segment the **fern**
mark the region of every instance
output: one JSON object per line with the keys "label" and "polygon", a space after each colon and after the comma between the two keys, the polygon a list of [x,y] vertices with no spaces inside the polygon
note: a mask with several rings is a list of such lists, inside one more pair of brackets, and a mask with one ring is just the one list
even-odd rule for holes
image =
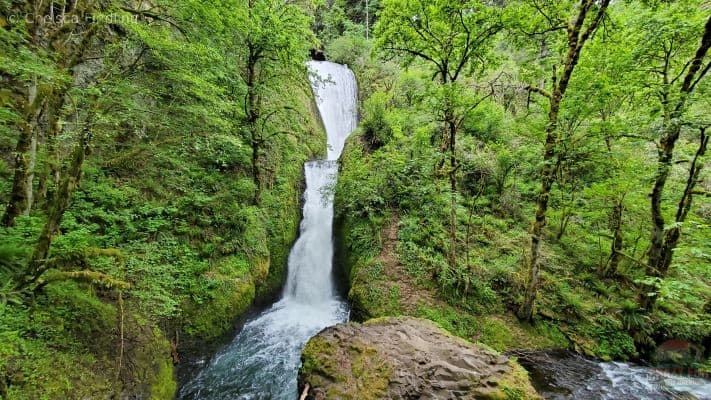
{"label": "fern", "polygon": [[2,244],[0,247],[0,273],[12,277],[17,277],[22,273],[27,253],[27,249],[13,244]]}

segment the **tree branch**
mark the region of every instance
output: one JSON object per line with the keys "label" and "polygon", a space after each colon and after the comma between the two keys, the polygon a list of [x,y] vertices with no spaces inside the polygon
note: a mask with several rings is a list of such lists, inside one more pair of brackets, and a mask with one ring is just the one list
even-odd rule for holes
{"label": "tree branch", "polygon": [[186,31],[181,27],[173,21],[166,17],[159,14],[154,13],[147,10],[138,10],[132,9],[128,7],[121,7],[120,9],[131,14],[150,18],[167,23],[179,31],[184,37],[188,38]]}
{"label": "tree branch", "polygon": [[546,91],[547,90],[529,85],[524,88],[530,93],[537,93],[545,97],[550,99],[552,97],[551,96],[550,92]]}

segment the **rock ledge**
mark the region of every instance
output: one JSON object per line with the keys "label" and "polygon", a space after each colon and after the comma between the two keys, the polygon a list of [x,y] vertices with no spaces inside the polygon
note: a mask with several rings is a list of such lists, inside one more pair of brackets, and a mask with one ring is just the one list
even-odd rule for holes
{"label": "rock ledge", "polygon": [[530,383],[527,374],[516,362],[494,352],[451,335],[428,320],[409,318],[380,318],[361,324],[351,323],[338,325],[324,330],[307,343],[302,356],[302,366],[299,372],[299,389],[301,393],[308,383],[309,388],[307,399],[529,399],[540,399]]}

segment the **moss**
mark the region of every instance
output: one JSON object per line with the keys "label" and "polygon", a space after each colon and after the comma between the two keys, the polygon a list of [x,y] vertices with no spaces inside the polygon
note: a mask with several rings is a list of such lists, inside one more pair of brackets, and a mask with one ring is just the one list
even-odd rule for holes
{"label": "moss", "polygon": [[150,397],[151,400],[170,400],[174,398],[177,390],[177,383],[175,377],[174,368],[172,364],[169,360],[166,360],[160,364],[158,372],[155,377],[155,380],[151,386]]}
{"label": "moss", "polygon": [[204,304],[194,306],[188,313],[190,317],[184,329],[186,333],[194,338],[209,340],[218,338],[232,329],[234,319],[248,310],[255,297],[255,287],[250,275],[241,278],[221,280],[219,285],[212,293],[213,298]]}
{"label": "moss", "polygon": [[481,335],[478,340],[490,346],[499,351],[522,348],[534,349],[567,348],[569,343],[563,334],[556,328],[545,323],[541,323],[534,325],[520,323],[515,316],[508,314],[480,316],[476,319],[480,322],[480,329]]}
{"label": "moss", "polygon": [[605,326],[598,321],[594,323],[587,321],[573,325],[564,327],[567,337],[571,339],[573,349],[578,352],[587,356],[601,359],[605,361],[609,361],[615,359],[627,360],[631,356],[637,355],[633,339],[628,333],[621,331],[617,328],[609,326]]}
{"label": "moss", "polygon": [[352,364],[351,368],[353,379],[352,384],[355,385],[357,395],[363,399],[380,399],[385,397],[392,372],[392,367],[378,355],[377,350],[371,347],[361,346],[357,346],[351,349],[357,353]]}
{"label": "moss", "polygon": [[393,368],[381,357],[376,349],[359,342],[355,342],[347,348],[339,346],[317,335],[308,342],[302,354],[302,365],[299,376],[302,383],[308,382],[313,390],[326,387],[325,393],[326,398],[375,400],[385,398]]}
{"label": "moss", "polygon": [[[313,376],[318,375],[323,376],[329,379],[337,379],[341,377],[338,366],[333,363],[335,363],[336,349],[335,345],[319,335],[309,340],[304,349],[301,356],[302,364],[300,372],[305,376]],[[317,385],[319,382],[313,382],[312,385]]]}
{"label": "moss", "polygon": [[364,321],[373,318],[384,316],[397,316],[403,313],[404,306],[402,301],[400,284],[395,282],[387,282],[386,276],[383,272],[383,265],[378,261],[374,259],[364,263],[358,263],[352,267],[351,288],[348,295],[349,301],[352,306],[352,315],[355,320]]}
{"label": "moss", "polygon": [[[171,355],[171,345],[160,329],[144,323],[133,316],[129,316],[129,324],[127,330],[130,337],[126,340],[125,360],[130,360],[130,363],[124,362],[124,368],[121,375],[123,383],[122,392],[126,394],[137,394],[144,398],[148,397],[159,400],[172,398],[177,387]],[[115,373],[108,369],[108,373]]]}
{"label": "moss", "polygon": [[267,276],[269,272],[271,264],[269,255],[256,258],[251,264],[252,267],[250,271],[250,275],[255,282],[260,282],[264,280]]}
{"label": "moss", "polygon": [[515,359],[511,359],[508,364],[511,368],[511,372],[498,382],[501,391],[496,395],[499,397],[492,397],[492,399],[511,400],[517,400],[540,399],[542,398],[533,387],[531,383],[527,372],[521,365],[517,363]]}
{"label": "moss", "polygon": [[47,343],[42,341],[17,338],[11,339],[4,335],[0,339],[9,341],[4,346],[13,345],[13,356],[0,350],[0,357],[4,365],[0,366],[0,377],[6,385],[5,389],[0,386],[0,393],[6,389],[6,399],[20,400],[41,399],[69,399],[102,398],[115,390],[114,383],[111,374],[104,372],[111,369],[112,365],[89,355],[78,355],[71,352],[51,348]]}

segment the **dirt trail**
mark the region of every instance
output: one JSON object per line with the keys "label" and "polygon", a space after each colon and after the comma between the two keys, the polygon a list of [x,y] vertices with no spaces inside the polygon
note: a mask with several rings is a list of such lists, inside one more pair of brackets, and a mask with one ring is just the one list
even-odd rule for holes
{"label": "dirt trail", "polygon": [[383,245],[381,252],[377,259],[383,266],[383,272],[386,277],[386,289],[391,290],[396,286],[400,296],[400,302],[403,308],[402,311],[405,314],[414,314],[418,306],[423,305],[430,306],[438,302],[433,297],[431,292],[419,285],[416,280],[405,268],[398,260],[397,249],[399,226],[399,219],[395,214],[382,232],[381,237]]}

